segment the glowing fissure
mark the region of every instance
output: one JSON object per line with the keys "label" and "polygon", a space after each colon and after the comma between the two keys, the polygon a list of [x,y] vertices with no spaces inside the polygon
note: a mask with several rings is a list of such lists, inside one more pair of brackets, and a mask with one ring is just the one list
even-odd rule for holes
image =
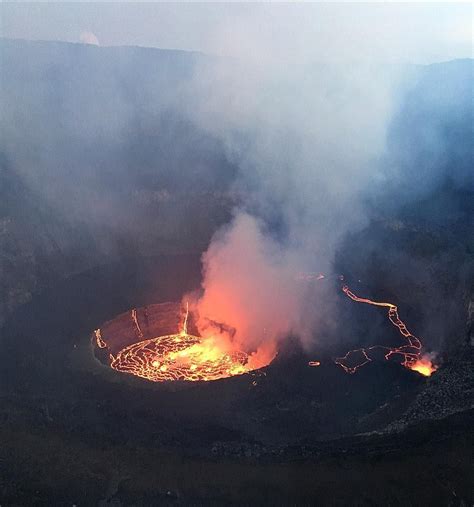
{"label": "glowing fissure", "polygon": [[100,329],[98,329],[94,331],[94,332],[96,340],[96,345],[97,343],[98,348],[102,349],[107,347],[106,343],[105,342],[102,338]]}
{"label": "glowing fissure", "polygon": [[398,329],[400,333],[406,340],[406,344],[399,347],[392,348],[378,345],[351,350],[345,356],[335,359],[335,363],[342,367],[348,373],[354,374],[359,368],[372,361],[371,352],[378,350],[383,350],[385,359],[388,360],[393,356],[399,355],[402,359],[401,364],[405,367],[418,372],[425,376],[430,376],[436,369],[429,356],[423,356],[421,352],[422,346],[420,339],[415,336],[409,331],[404,322],[400,319],[397,306],[391,303],[374,301],[367,298],[363,298],[358,296],[350,290],[348,286],[344,285],[341,290],[351,299],[356,302],[381,307],[388,308],[388,320]]}
{"label": "glowing fissure", "polygon": [[131,312],[131,317],[135,325],[137,333],[140,338],[143,338],[143,334],[138,321],[137,315],[137,311],[136,309],[132,309]]}

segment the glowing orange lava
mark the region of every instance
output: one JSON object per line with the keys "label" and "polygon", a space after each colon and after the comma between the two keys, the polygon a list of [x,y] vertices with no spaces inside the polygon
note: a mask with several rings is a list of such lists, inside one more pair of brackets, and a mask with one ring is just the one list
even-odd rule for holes
{"label": "glowing orange lava", "polygon": [[[187,307],[181,332],[177,334],[166,335],[140,341],[124,348],[115,355],[109,353],[110,365],[115,370],[144,378],[151,381],[158,382],[172,380],[195,381],[209,381],[246,373],[251,370],[248,366],[248,355],[243,352],[227,352],[218,346],[212,338],[204,338],[188,334],[187,329],[188,311]],[[139,336],[143,337],[137,316],[137,310],[131,310],[131,316]],[[95,333],[96,343],[99,348],[104,349],[107,345],[101,335],[100,328]]]}
{"label": "glowing orange lava", "polygon": [[[134,309],[105,324],[103,329],[94,330],[93,341],[98,349],[105,351],[111,368],[155,382],[172,381],[210,381],[255,371],[271,362],[276,353],[273,341],[267,343],[268,350],[261,346],[260,354],[249,354],[235,349],[218,335],[203,337],[188,333],[188,321],[189,311],[187,306],[182,324],[178,327],[179,317],[179,310],[176,315],[173,328],[156,327],[164,320],[148,311],[149,307]],[[398,330],[406,342],[398,347],[387,347],[379,345],[351,350],[345,356],[334,359],[335,363],[351,374],[380,355],[387,360],[399,356],[403,366],[429,377],[436,369],[429,355],[422,355],[422,345],[420,339],[411,333],[399,316],[397,306],[391,303],[375,301],[358,296],[345,285],[341,288],[346,296],[356,302],[386,308],[389,320]],[[321,280],[326,277],[320,273],[312,273],[308,276],[302,276],[298,278],[305,281]],[[110,347],[107,342],[119,333],[121,346]],[[312,367],[321,366],[321,361],[313,360],[307,364]],[[126,346],[130,337],[138,341]],[[163,336],[152,337],[161,330]]]}
{"label": "glowing orange lava", "polygon": [[94,331],[94,332],[96,339],[96,343],[98,347],[98,348],[102,349],[107,347],[106,343],[104,341],[101,336],[101,332],[100,329],[98,329]]}
{"label": "glowing orange lava", "polygon": [[401,335],[406,339],[406,343],[401,346],[392,348],[377,345],[365,348],[356,349],[350,351],[343,357],[335,359],[335,363],[339,365],[348,373],[355,373],[359,368],[372,361],[372,354],[378,350],[382,350],[386,360],[388,360],[393,356],[400,355],[402,360],[401,364],[407,368],[411,369],[425,376],[429,376],[436,370],[436,366],[432,362],[428,355],[422,356],[421,352],[422,346],[421,341],[408,330],[404,322],[399,318],[397,306],[391,303],[374,301],[369,299],[360,297],[353,293],[346,284],[341,289],[350,299],[356,302],[368,304],[375,306],[388,308],[388,317],[391,323],[398,328]]}
{"label": "glowing orange lava", "polygon": [[425,357],[422,357],[410,366],[410,370],[411,369],[425,376],[431,376],[431,375],[435,370],[436,372],[436,368],[431,361],[431,360]]}

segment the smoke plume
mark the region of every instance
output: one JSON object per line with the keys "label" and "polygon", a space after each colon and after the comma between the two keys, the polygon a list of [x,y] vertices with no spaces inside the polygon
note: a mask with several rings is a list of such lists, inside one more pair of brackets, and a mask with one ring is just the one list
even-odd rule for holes
{"label": "smoke plume", "polygon": [[384,154],[387,131],[393,108],[395,72],[364,65],[355,67],[296,64],[256,63],[248,61],[214,62],[198,69],[191,95],[200,97],[193,118],[198,125],[222,140],[229,158],[240,169],[233,189],[240,198],[232,222],[216,233],[203,259],[203,295],[198,304],[202,333],[207,333],[207,320],[220,322],[236,329],[234,340],[244,350],[252,352],[262,347],[275,348],[281,339],[292,334],[300,337],[305,346],[314,344],[315,324],[328,308],[314,300],[314,306],[307,303],[309,295],[298,274],[307,271],[331,274],[335,250],[344,234],[363,226],[367,219],[362,200],[364,190],[379,178],[376,161]]}
{"label": "smoke plume", "polygon": [[89,31],[85,31],[80,34],[80,41],[85,44],[89,44],[99,46],[99,41],[97,37],[93,32]]}
{"label": "smoke plume", "polygon": [[199,323],[201,334],[208,336],[220,335],[221,340],[232,339],[234,347],[254,353],[253,360],[264,364],[275,355],[278,340],[285,338],[298,323],[294,320],[299,314],[301,291],[294,282],[295,273],[294,269],[298,264],[296,253],[287,248],[283,248],[262,230],[263,225],[254,217],[243,212],[238,212],[233,221],[216,235],[203,258],[204,281],[203,282],[204,294],[198,306],[201,319]]}
{"label": "smoke plume", "polygon": [[[206,252],[203,258],[203,293],[199,306],[201,333],[209,333],[214,321],[227,330],[226,337],[248,351],[276,348],[285,335],[298,335],[307,347],[321,340],[320,323],[330,314],[324,298],[318,298],[298,274],[305,272],[332,274],[335,256],[348,232],[361,230],[375,216],[395,216],[401,206],[429,197],[448,180],[453,185],[453,196],[441,194],[436,206],[424,207],[424,218],[465,227],[455,237],[471,237],[464,201],[457,198],[457,188],[472,190],[472,61],[461,60],[430,66],[397,65],[409,54],[412,61],[425,63],[467,54],[453,45],[468,17],[463,9],[437,8],[388,5],[379,7],[343,4],[224,6],[217,18],[199,5],[200,23],[191,5],[166,7],[167,17],[146,15],[154,36],[172,27],[165,46],[200,50],[216,55],[135,47],[92,47],[88,45],[1,39],[2,83],[0,90],[2,106],[0,160],[0,189],[9,237],[25,237],[27,270],[38,272],[38,282],[25,281],[29,290],[50,284],[51,273],[35,269],[47,257],[57,278],[117,259],[141,258],[165,252]],[[96,26],[106,44],[153,44],[145,39],[128,39],[133,32],[96,19],[101,7],[92,6],[93,16],[74,28],[73,39],[85,27]],[[405,268],[424,264],[410,250],[399,256],[393,247],[388,254]],[[365,260],[369,247],[345,255]],[[468,250],[459,245],[460,267]],[[97,43],[95,35],[90,32],[82,40]],[[54,260],[58,250],[65,259],[63,265]],[[19,293],[15,283],[8,281],[11,294]],[[324,291],[332,284],[313,282]],[[177,41],[176,32],[193,37]],[[436,298],[441,306],[450,296]],[[23,31],[6,36],[26,37]],[[9,279],[19,277],[12,267]],[[142,18],[137,33],[144,34]],[[25,214],[25,202],[33,211]]]}

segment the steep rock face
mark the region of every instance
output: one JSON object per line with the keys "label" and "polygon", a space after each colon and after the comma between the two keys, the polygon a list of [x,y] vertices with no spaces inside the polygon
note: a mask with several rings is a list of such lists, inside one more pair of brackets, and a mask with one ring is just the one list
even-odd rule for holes
{"label": "steep rock face", "polygon": [[23,182],[20,176],[14,172],[4,158],[0,163],[0,271],[1,277],[0,322],[18,306],[30,299],[33,293],[63,277],[86,268],[93,264],[96,254],[93,243],[81,236],[85,231],[66,222],[60,217],[55,216],[54,211],[48,208]]}
{"label": "steep rock face", "polygon": [[216,228],[226,220],[234,199],[228,189],[235,169],[227,160],[219,143],[184,119],[173,105],[179,84],[190,77],[197,55],[191,53],[130,48],[92,48],[83,45],[1,40],[0,45],[1,75],[0,100],[2,105],[0,159],[0,324],[11,311],[30,298],[31,294],[53,285],[59,280],[101,264],[169,252],[203,251]]}
{"label": "steep rock face", "polygon": [[474,348],[474,293],[472,293],[469,298],[467,308],[468,306],[467,331],[467,341],[470,346]]}
{"label": "steep rock face", "polygon": [[[166,253],[186,253],[203,251],[216,227],[227,219],[232,200],[226,194],[216,195],[187,195],[188,207],[178,222],[171,205],[157,211],[153,204],[143,205],[131,196],[129,206],[142,207],[143,223],[137,219],[137,227],[121,231],[113,226],[73,220],[55,214],[53,210],[45,208],[31,197],[31,192],[24,188],[14,194],[16,203],[5,213],[0,215],[0,325],[15,308],[29,300],[32,294],[52,286],[59,281],[72,275],[105,263],[128,262],[140,262],[139,258]],[[174,195],[170,200],[179,202],[183,197]]]}

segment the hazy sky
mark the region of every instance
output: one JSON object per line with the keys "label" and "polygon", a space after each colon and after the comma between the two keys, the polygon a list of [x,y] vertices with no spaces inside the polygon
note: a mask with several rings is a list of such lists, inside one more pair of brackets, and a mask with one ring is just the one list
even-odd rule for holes
{"label": "hazy sky", "polygon": [[1,36],[11,38],[97,42],[101,45],[133,45],[194,50],[215,54],[316,61],[362,59],[422,63],[472,56],[472,7],[470,2],[454,3],[384,3],[380,2],[255,4],[247,3],[77,3],[73,2],[51,3],[15,3],[1,3]]}

